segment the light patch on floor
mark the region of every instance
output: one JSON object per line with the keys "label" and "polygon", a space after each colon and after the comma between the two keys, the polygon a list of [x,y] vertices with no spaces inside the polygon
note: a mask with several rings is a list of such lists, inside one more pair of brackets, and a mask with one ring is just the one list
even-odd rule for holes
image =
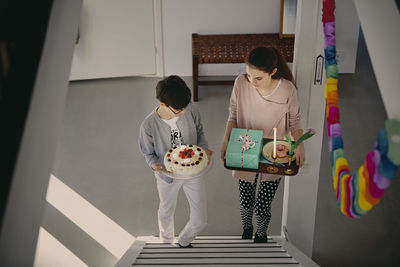
{"label": "light patch on floor", "polygon": [[122,257],[126,250],[130,247],[134,240],[134,237],[86,200],[53,175],[51,175],[46,198],[47,201],[64,215],[73,222],[112,254],[118,259]]}
{"label": "light patch on floor", "polygon": [[89,266],[82,261],[55,238],[49,233],[41,227],[39,233],[35,258],[33,266],[36,267],[54,267],[52,266],[65,267],[69,266],[78,267],[85,267]]}

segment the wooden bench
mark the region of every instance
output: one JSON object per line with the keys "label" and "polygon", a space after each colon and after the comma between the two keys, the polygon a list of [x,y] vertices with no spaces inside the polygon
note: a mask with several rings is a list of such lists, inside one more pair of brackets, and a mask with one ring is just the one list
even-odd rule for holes
{"label": "wooden bench", "polygon": [[279,34],[241,34],[207,35],[201,35],[194,33],[192,36],[192,57],[193,91],[193,97],[194,101],[198,101],[198,85],[233,85],[233,81],[222,80],[204,81],[199,80],[199,64],[217,64],[240,63],[244,63],[246,56],[251,49],[258,46],[274,46],[283,55],[287,62],[293,62],[294,38],[279,38]]}

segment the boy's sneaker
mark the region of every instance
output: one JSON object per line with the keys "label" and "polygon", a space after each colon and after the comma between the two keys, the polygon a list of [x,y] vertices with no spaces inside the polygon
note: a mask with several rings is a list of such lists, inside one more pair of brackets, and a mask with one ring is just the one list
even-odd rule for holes
{"label": "boy's sneaker", "polygon": [[256,232],[254,239],[254,243],[267,243],[267,235],[258,235]]}
{"label": "boy's sneaker", "polygon": [[190,244],[186,246],[182,246],[182,245],[178,243],[179,247],[182,248],[192,248],[194,247]]}
{"label": "boy's sneaker", "polygon": [[252,239],[253,237],[253,225],[252,227],[247,229],[243,229],[242,239]]}

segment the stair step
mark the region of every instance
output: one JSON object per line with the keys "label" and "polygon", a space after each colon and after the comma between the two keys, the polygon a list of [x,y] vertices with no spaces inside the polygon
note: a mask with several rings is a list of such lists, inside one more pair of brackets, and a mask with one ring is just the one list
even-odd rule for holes
{"label": "stair step", "polygon": [[[196,243],[198,244],[194,243],[192,244],[194,248],[229,248],[227,247],[233,248],[231,247],[240,248],[252,248],[256,247],[269,248],[277,247],[279,248],[282,246],[277,243]],[[180,249],[178,245],[172,244],[165,244],[159,243],[155,244],[149,243],[151,244],[146,244],[145,248],[175,248]]]}
{"label": "stair step", "polygon": [[251,263],[274,264],[289,264],[293,263],[296,264],[298,263],[295,259],[291,258],[284,258],[278,257],[280,258],[153,258],[149,259],[137,258],[134,266],[138,264],[176,264],[174,265],[183,264],[228,264],[237,263],[246,264]]}
{"label": "stair step", "polygon": [[141,253],[137,258],[139,259],[160,258],[291,258],[291,256],[285,252],[251,252],[245,253],[241,252],[233,253],[226,253],[218,251],[214,252],[200,253],[196,252],[176,252],[172,253],[154,254]]}
{"label": "stair step", "polygon": [[[206,244],[211,243],[225,243],[223,244],[232,243],[241,243],[239,244],[245,243],[254,244],[254,240],[250,239],[227,239],[223,240],[219,239],[196,239],[191,242],[193,244],[198,244],[202,243]],[[146,244],[166,244],[164,243],[163,243],[158,240],[153,240],[155,241],[146,241]],[[275,244],[278,242],[276,242],[271,239],[269,239],[268,242],[270,244]]]}
{"label": "stair step", "polygon": [[[189,253],[193,252],[200,253],[212,253],[217,251],[219,252],[230,253],[228,252],[234,253],[243,252],[241,253],[254,252],[285,252],[287,251],[280,247],[260,247],[238,248],[231,247],[227,248],[224,248],[220,247],[216,249],[217,248],[201,248],[197,247],[195,248],[191,248],[179,249],[183,253]],[[145,248],[142,250],[142,254],[161,253],[159,254],[166,253],[175,253],[178,249],[176,248],[163,248],[165,249],[159,248],[154,249],[152,248]]]}
{"label": "stair step", "polygon": [[301,267],[301,265],[296,263],[291,263],[287,264],[281,263],[244,263],[246,264],[238,263],[230,263],[226,264],[220,263],[222,264],[205,264],[207,265],[201,264],[135,264],[132,266],[136,266],[157,267],[177,266],[182,267],[230,267],[234,266],[235,267],[247,267],[252,266],[257,267],[261,266],[274,267]]}
{"label": "stair step", "polygon": [[[194,239],[197,241],[198,240],[217,240],[224,241],[231,240],[235,240],[246,241],[242,239],[241,236],[198,236]],[[152,236],[152,240],[155,242],[158,242],[154,240],[158,240],[159,237],[157,236]],[[268,236],[268,240],[272,242],[275,239],[272,237]],[[147,242],[151,242],[153,241],[149,241]]]}
{"label": "stair step", "polygon": [[218,240],[227,239],[241,239],[241,236],[198,236],[197,235],[196,240],[207,239],[220,239]]}
{"label": "stair step", "polygon": [[[242,236],[197,236],[195,240],[227,240],[244,240],[240,237]],[[273,238],[272,237],[268,237],[268,240],[273,240]]]}
{"label": "stair step", "polygon": [[318,266],[310,259],[305,258],[300,251],[296,250],[293,246],[281,239],[275,237],[268,240],[268,243],[256,243],[252,240],[242,240],[240,236],[199,236],[191,243],[194,248],[181,248],[175,243],[171,244],[163,243],[156,237],[137,239],[145,243],[136,255],[136,259],[131,262],[131,266],[161,267],[172,266],[177,266],[198,267],[202,266],[211,267],[241,267],[262,266],[289,267],[312,266]]}

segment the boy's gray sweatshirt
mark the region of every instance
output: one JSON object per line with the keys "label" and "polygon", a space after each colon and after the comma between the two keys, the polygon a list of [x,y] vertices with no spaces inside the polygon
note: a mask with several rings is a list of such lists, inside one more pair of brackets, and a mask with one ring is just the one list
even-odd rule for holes
{"label": "boy's gray sweatshirt", "polygon": [[[171,145],[171,129],[169,125],[162,120],[156,112],[157,108],[145,118],[140,127],[139,139],[138,140],[139,148],[149,166],[154,162],[158,162],[163,163],[164,156],[167,151],[172,148]],[[197,145],[206,149],[208,149],[208,143],[206,140],[198,109],[191,103],[189,103],[184,112],[177,120],[177,126],[181,132],[184,144],[190,144]],[[156,172],[157,176],[169,183],[170,183],[174,180],[163,174]]]}

